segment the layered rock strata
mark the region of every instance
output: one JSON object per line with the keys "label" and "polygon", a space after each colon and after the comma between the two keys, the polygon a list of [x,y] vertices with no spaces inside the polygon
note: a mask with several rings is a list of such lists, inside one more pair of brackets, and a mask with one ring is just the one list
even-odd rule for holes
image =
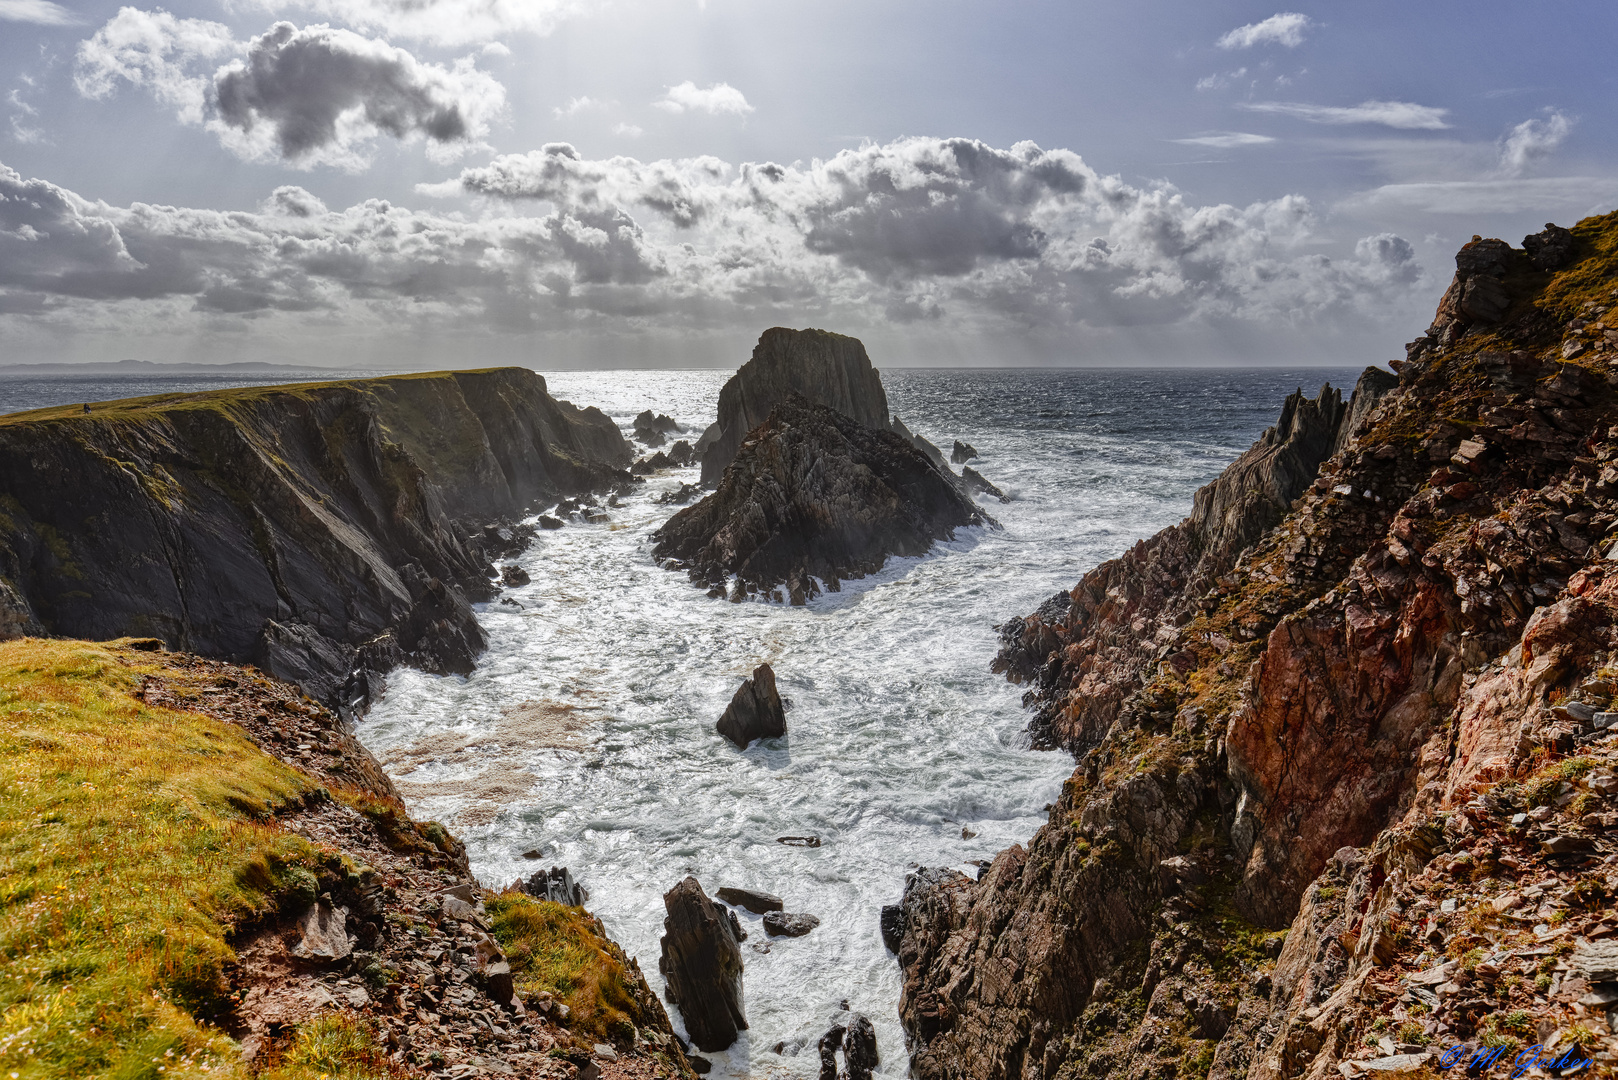
{"label": "layered rock strata", "polygon": [[1368,374],[1346,407],[1332,394],[1289,401],[1280,424],[1197,499],[1191,519],[1140,544],[1005,630],[998,668],[1030,685],[1034,738],[1071,749],[1081,762],[1034,839],[1001,853],[977,881],[944,869],[913,874],[892,928],[905,976],[901,1012],[918,1078],[1198,1076],[1286,1080],[1435,1067],[1449,1044],[1583,1047],[1597,1072],[1618,1066],[1618,1048],[1578,951],[1612,928],[1598,921],[1618,886],[1613,725],[1605,724],[1618,683],[1618,614],[1607,555],[1618,538],[1618,339],[1603,318],[1618,302],[1618,215],[1530,237],[1522,250],[1482,239],[1464,247],[1433,333],[1414,343],[1394,385]]}
{"label": "layered rock strata", "polygon": [[667,913],[659,967],[666,982],[666,996],[680,1011],[693,1045],[708,1053],[726,1049],[734,1043],[740,1031],[748,1029],[743,1002],[743,966],[739,944],[741,937],[735,915],[708,898],[695,878],[688,876],[663,896]]}
{"label": "layered rock strata", "polygon": [[59,408],[0,417],[0,629],[99,639],[133,635],[158,637],[171,647],[248,663],[297,681],[319,699],[344,703],[368,694],[366,674],[405,662],[435,672],[467,672],[485,643],[468,601],[490,597],[489,560],[522,546],[509,530],[491,524],[568,495],[619,483],[633,455],[614,424],[600,412],[553,400],[534,372],[511,368],[166,396],[100,404],[87,414]]}
{"label": "layered rock strata", "polygon": [[748,436],[714,494],[674,515],[656,535],[653,555],[689,572],[692,580],[723,596],[728,579],[735,578],[734,599],[756,592],[801,604],[824,588],[839,589],[841,580],[873,573],[892,555],[920,555],[958,528],[991,522],[938,467],[903,439],[887,431],[872,428],[829,407],[793,395],[773,408],[767,420]]}

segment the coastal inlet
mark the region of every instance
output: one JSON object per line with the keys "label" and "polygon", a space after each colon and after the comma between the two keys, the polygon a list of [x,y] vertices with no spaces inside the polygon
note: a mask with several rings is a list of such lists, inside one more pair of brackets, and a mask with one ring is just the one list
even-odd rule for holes
{"label": "coastal inlet", "polygon": [[[1274,422],[1283,397],[1299,385],[1348,384],[1357,372],[962,372],[884,371],[892,407],[913,430],[946,447],[958,437],[978,449],[977,467],[1013,498],[986,504],[1004,530],[965,529],[924,557],[899,559],[803,606],[716,600],[651,559],[651,536],[676,509],[655,499],[699,478],[694,467],[657,472],[598,521],[545,532],[518,561],[531,580],[478,610],[491,644],[471,676],[438,677],[401,669],[359,730],[420,816],[441,818],[466,842],[475,874],[498,887],[541,866],[568,865],[591,892],[590,906],[661,991],[656,965],[666,892],[690,873],[710,895],[726,885],[767,891],[822,922],[802,938],[769,937],[759,916],[741,908],[748,1029],[729,1051],[713,1055],[716,1076],[816,1076],[818,1043],[843,1003],[875,1021],[883,1076],[904,1076],[907,1058],[897,1018],[899,967],[878,933],[879,907],[896,901],[914,864],[967,870],[1034,833],[1073,765],[1068,755],[1027,750],[1019,690],[989,672],[998,622],[1034,607],[1084,569],[1186,515],[1193,493]],[[547,375],[553,394],[604,409],[627,434],[648,405],[675,418],[693,439],[709,424],[726,371]],[[788,736],[737,749],[713,729],[743,678],[767,661],[789,703]],[[777,843],[780,836],[819,836],[820,847]]]}

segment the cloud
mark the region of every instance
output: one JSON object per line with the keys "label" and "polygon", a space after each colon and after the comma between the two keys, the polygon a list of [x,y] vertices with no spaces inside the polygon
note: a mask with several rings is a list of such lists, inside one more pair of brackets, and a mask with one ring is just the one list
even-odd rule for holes
{"label": "cloud", "polygon": [[690,80],[669,88],[663,98],[652,103],[655,107],[674,114],[699,111],[715,115],[725,114],[745,115],[754,111],[754,107],[748,103],[741,91],[722,82],[705,89],[700,89]]}
{"label": "cloud", "polygon": [[1283,11],[1259,22],[1245,25],[1230,31],[1217,40],[1216,45],[1222,49],[1242,49],[1261,44],[1272,43],[1291,48],[1300,45],[1304,39],[1304,33],[1313,24],[1307,15]]}
{"label": "cloud", "polygon": [[1273,143],[1277,141],[1274,137],[1242,132],[1215,132],[1202,135],[1171,140],[1181,144],[1203,146],[1219,149],[1228,149]]}
{"label": "cloud", "polygon": [[1339,204],[1341,209],[1367,215],[1396,213],[1461,215],[1474,217],[1487,214],[1562,214],[1582,216],[1618,206],[1618,178],[1594,176],[1559,177],[1429,182],[1386,185],[1350,196]]}
{"label": "cloud", "polygon": [[619,135],[631,138],[637,138],[644,134],[644,129],[637,125],[626,122],[621,122],[613,127],[613,133]]}
{"label": "cloud", "polygon": [[1443,120],[1449,110],[1405,102],[1372,100],[1353,107],[1337,107],[1298,103],[1271,102],[1243,103],[1240,107],[1252,111],[1294,117],[1314,123],[1336,125],[1379,124],[1398,129],[1415,130],[1447,129],[1450,125]]}
{"label": "cloud", "polygon": [[301,29],[282,21],[250,43],[246,57],[221,68],[214,78],[215,126],[238,153],[249,158],[279,157],[306,166],[324,162],[354,168],[368,163],[364,147],[380,132],[407,141],[417,138],[456,150],[470,145],[487,133],[490,120],[504,108],[504,88],[466,58],[449,67],[419,61],[405,50],[343,30],[320,25]]}
{"label": "cloud", "polygon": [[1198,91],[1203,92],[1221,89],[1246,76],[1248,71],[1245,66],[1234,71],[1222,74],[1217,73],[1209,75],[1197,81],[1194,88]]}
{"label": "cloud", "polygon": [[553,108],[553,113],[556,118],[561,119],[571,117],[587,111],[597,110],[607,107],[610,103],[584,96],[571,97],[563,106]]}
{"label": "cloud", "polygon": [[180,19],[165,11],[147,12],[126,6],[77,49],[74,80],[80,94],[96,100],[111,95],[120,81],[149,89],[158,100],[177,108],[180,121],[197,125],[203,122],[211,84],[201,68],[240,49],[227,26],[198,19]]}
{"label": "cloud", "polygon": [[73,12],[49,0],[0,0],[0,21],[23,22],[46,26],[72,26],[81,24],[83,20]]}
{"label": "cloud", "polygon": [[149,89],[159,100],[176,106],[181,122],[207,125],[236,155],[249,159],[280,158],[305,169],[323,163],[353,170],[368,165],[371,141],[383,133],[406,142],[425,140],[430,157],[443,161],[475,146],[505,106],[504,88],[467,57],[446,66],[421,61],[405,50],[322,24],[301,29],[283,21],[249,42],[237,43],[224,25],[126,7],[78,48],[74,78],[80,93],[93,99],[109,96],[122,81]]}
{"label": "cloud", "polygon": [[1519,176],[1539,160],[1548,156],[1558,148],[1572,130],[1572,120],[1559,111],[1550,110],[1544,119],[1529,119],[1515,126],[1500,142],[1500,168],[1508,176]]}
{"label": "cloud", "polygon": [[302,10],[394,39],[416,40],[448,48],[486,42],[515,33],[549,34],[568,19],[602,9],[601,0],[258,0],[257,6],[269,11]]}
{"label": "cloud", "polygon": [[307,333],[310,325],[388,336],[654,332],[665,337],[811,321],[849,329],[925,324],[946,333],[1021,340],[1143,327],[1310,326],[1355,325],[1408,302],[1418,270],[1408,243],[1390,233],[1369,237],[1329,259],[1310,204],[1295,195],[1249,205],[1195,205],[1168,185],[1135,186],[1093,169],[1076,153],[1024,143],[1001,149],[976,140],[915,137],[866,146],[807,164],[728,163],[718,159],[588,159],[566,143],[496,159],[428,192],[478,196],[478,214],[416,210],[377,199],[334,210],[301,186],[280,186],[254,211],[224,211],[148,205],[110,206],[0,165],[0,312],[0,332],[59,326],[79,333],[187,332],[261,322],[267,333]]}

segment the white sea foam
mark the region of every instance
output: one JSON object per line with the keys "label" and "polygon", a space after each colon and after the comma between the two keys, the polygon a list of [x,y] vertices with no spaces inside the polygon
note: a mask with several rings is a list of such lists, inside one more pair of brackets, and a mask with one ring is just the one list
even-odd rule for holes
{"label": "white sea foam", "polygon": [[[997,621],[1029,611],[1096,563],[1185,514],[1192,492],[1271,422],[1294,378],[1285,373],[886,372],[892,404],[910,427],[945,447],[958,435],[981,451],[974,467],[1020,497],[984,505],[1004,528],[965,530],[924,558],[891,560],[882,572],[800,608],[716,600],[650,559],[650,536],[673,510],[652,497],[696,478],[696,469],[658,474],[611,512],[612,523],[545,532],[519,561],[533,581],[510,592],[521,611],[486,604],[479,613],[492,645],[470,678],[439,678],[401,671],[361,727],[361,737],[392,769],[416,815],[446,820],[467,843],[476,875],[499,886],[542,865],[568,865],[591,892],[590,905],[657,986],[663,892],[690,873],[711,893],[723,884],[767,889],[823,923],[804,939],[766,939],[759,918],[743,912],[747,1033],[715,1062],[715,1076],[815,1076],[814,1045],[840,1000],[876,1024],[884,1077],[908,1072],[898,1015],[899,965],[879,940],[878,908],[899,898],[907,870],[922,864],[963,869],[1033,835],[1073,764],[1065,755],[1026,750],[1021,691],[989,673]],[[671,414],[698,434],[710,420],[725,371],[552,374],[552,393],[602,407],[624,426],[644,407]],[[790,702],[787,738],[738,751],[713,730],[741,678],[766,660]],[[781,835],[819,835],[819,849],[779,845]],[[540,864],[520,857],[530,847],[546,853]]]}

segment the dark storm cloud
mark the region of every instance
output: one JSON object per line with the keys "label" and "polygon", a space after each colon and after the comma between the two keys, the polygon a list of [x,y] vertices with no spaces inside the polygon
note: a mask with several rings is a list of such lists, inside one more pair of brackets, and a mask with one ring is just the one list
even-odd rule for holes
{"label": "dark storm cloud", "polygon": [[320,25],[301,29],[282,21],[253,41],[245,57],[220,70],[213,82],[218,121],[252,138],[259,128],[267,128],[280,155],[295,162],[320,151],[348,150],[355,137],[378,131],[403,139],[418,135],[439,143],[463,142],[486,133],[488,120],[503,107],[504,92],[492,78],[465,64],[452,69],[421,62],[404,50],[347,31]]}

